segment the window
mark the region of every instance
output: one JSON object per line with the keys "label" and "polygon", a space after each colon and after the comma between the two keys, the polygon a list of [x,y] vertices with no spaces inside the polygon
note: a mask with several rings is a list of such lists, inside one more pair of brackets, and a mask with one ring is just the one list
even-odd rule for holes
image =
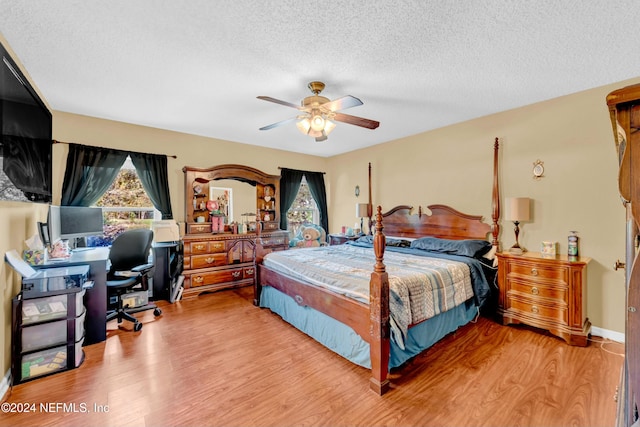
{"label": "window", "polygon": [[319,225],[319,210],[315,201],[312,196],[305,178],[303,177],[301,184],[296,197],[290,208],[287,212],[288,229],[292,235],[295,235],[302,224],[307,223],[311,223]]}
{"label": "window", "polygon": [[87,240],[88,246],[99,246],[110,245],[117,236],[128,229],[141,228],[150,228],[152,220],[161,218],[160,212],[156,210],[143,187],[130,158],[128,156],[118,175],[111,186],[97,202],[96,206],[103,208],[104,220],[104,237]]}

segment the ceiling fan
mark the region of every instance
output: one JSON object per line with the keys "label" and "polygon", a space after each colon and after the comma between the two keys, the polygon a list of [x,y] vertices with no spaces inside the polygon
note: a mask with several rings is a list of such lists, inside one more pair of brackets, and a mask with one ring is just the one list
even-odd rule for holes
{"label": "ceiling fan", "polygon": [[380,122],[345,114],[338,111],[364,104],[361,100],[355,97],[347,95],[332,101],[325,97],[318,94],[325,88],[325,84],[318,81],[308,83],[308,87],[314,95],[306,97],[302,101],[300,106],[291,103],[266,96],[259,96],[256,98],[294,108],[300,111],[300,115],[260,128],[260,130],[268,130],[295,121],[298,128],[302,133],[313,137],[318,141],[323,141],[327,139],[327,136],[336,126],[335,122],[341,122],[371,129],[376,129]]}

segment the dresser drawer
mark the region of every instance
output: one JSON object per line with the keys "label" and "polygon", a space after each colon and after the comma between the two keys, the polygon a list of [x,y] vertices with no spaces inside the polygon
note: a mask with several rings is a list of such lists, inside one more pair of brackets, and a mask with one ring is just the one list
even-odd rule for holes
{"label": "dresser drawer", "polygon": [[188,229],[188,233],[191,234],[211,233],[212,230],[211,223],[191,223],[187,224]]}
{"label": "dresser drawer", "polygon": [[243,268],[243,278],[248,279],[255,277],[255,267],[251,266],[253,267],[247,267]]}
{"label": "dresser drawer", "polygon": [[284,246],[287,242],[288,239],[284,236],[273,236],[275,237],[264,238],[262,239],[262,243],[264,247],[280,246]]}
{"label": "dresser drawer", "polygon": [[564,283],[568,283],[568,268],[560,266],[546,266],[540,263],[536,264],[523,262],[521,263],[510,263],[509,268],[509,276],[513,275],[513,274],[525,276],[529,280],[542,279],[560,281]]}
{"label": "dresser drawer", "polygon": [[279,223],[277,222],[262,222],[262,229],[263,231],[274,230],[278,230],[279,228]]}
{"label": "dresser drawer", "polygon": [[190,253],[193,254],[205,254],[209,252],[208,246],[208,242],[191,242],[187,245],[190,247]]}
{"label": "dresser drawer", "polygon": [[510,293],[515,292],[534,298],[538,297],[556,300],[564,303],[568,302],[568,290],[566,286],[551,286],[519,280],[516,278],[510,278],[508,281],[508,287],[507,292]]}
{"label": "dresser drawer", "polygon": [[255,269],[252,265],[251,267],[241,267],[210,272],[194,274],[191,275],[191,286],[193,287],[216,284],[238,281],[254,277],[255,273]]}
{"label": "dresser drawer", "polygon": [[525,298],[520,298],[512,297],[509,303],[511,309],[539,320],[550,321],[556,324],[568,325],[568,306],[565,304],[558,304],[550,303],[547,301],[534,300]]}
{"label": "dresser drawer", "polygon": [[209,248],[209,252],[212,253],[218,253],[225,252],[226,248],[225,247],[225,242],[223,241],[212,241],[208,243]]}
{"label": "dresser drawer", "polygon": [[222,253],[216,254],[195,255],[191,257],[190,268],[195,269],[220,266],[226,265],[227,261],[226,254]]}
{"label": "dresser drawer", "polygon": [[225,241],[213,241],[209,242],[203,241],[201,242],[190,242],[190,253],[193,254],[221,253],[225,251]]}

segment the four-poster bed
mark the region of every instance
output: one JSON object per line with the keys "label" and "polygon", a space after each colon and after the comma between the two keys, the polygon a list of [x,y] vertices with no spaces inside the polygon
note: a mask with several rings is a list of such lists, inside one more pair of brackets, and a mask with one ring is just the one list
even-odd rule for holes
{"label": "four-poster bed", "polygon": [[[261,249],[259,239],[256,253],[259,273],[255,293],[256,303],[271,310],[336,352],[361,365],[371,368],[370,388],[378,394],[384,394],[389,389],[388,368],[398,366],[449,333],[476,317],[482,301],[489,300],[494,276],[491,255],[497,250],[499,229],[498,141],[496,137],[494,145],[492,204],[492,225],[483,222],[481,216],[464,214],[446,205],[429,205],[427,214],[420,206],[414,214],[411,206],[397,206],[384,213],[377,207],[373,224],[374,233],[350,244],[331,247],[269,253]],[[445,308],[446,302],[437,302],[432,314],[424,315],[415,300],[448,299],[459,299]],[[431,284],[432,288],[422,294],[416,289],[414,273]],[[347,268],[337,264],[337,258],[352,260]],[[440,279],[453,287],[441,289]],[[370,274],[362,266],[372,264],[373,270]],[[364,291],[361,285],[364,279],[368,285]],[[490,232],[492,236],[491,242],[486,240]],[[405,312],[399,313],[399,307],[404,307]],[[328,326],[317,330],[319,324]],[[457,268],[468,273],[457,273]]]}

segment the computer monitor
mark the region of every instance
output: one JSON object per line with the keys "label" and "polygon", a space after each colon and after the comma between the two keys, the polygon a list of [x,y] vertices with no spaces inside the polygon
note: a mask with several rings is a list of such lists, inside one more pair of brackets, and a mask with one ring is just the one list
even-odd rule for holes
{"label": "computer monitor", "polygon": [[94,207],[58,206],[51,205],[49,211],[48,223],[49,227],[50,241],[53,243],[60,239],[65,240],[69,240],[72,248],[76,248],[76,239],[90,236],[103,235],[103,228],[104,222],[102,208]]}

